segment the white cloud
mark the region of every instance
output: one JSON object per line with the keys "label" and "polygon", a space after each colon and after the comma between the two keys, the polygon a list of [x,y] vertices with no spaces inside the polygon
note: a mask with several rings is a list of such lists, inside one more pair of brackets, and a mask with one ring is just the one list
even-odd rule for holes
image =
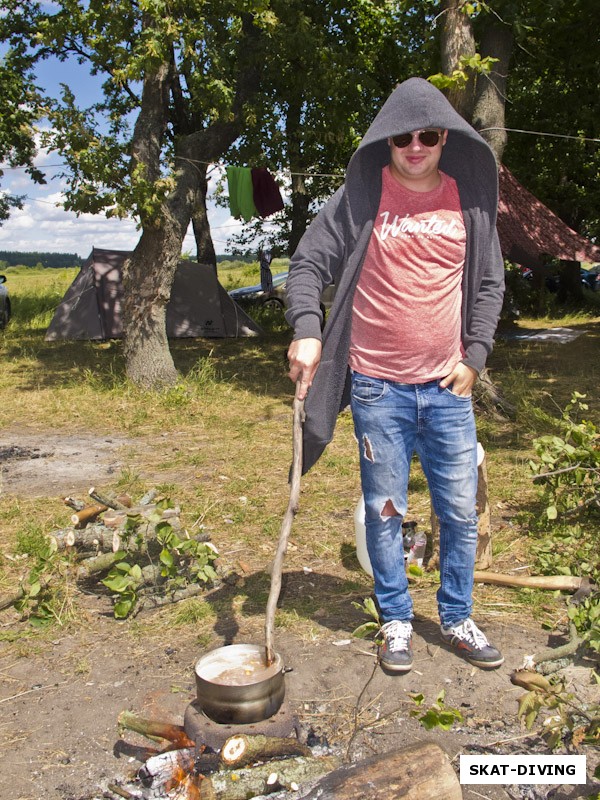
{"label": "white cloud", "polygon": [[[85,214],[78,216],[73,212],[65,211],[63,207],[65,182],[60,177],[52,178],[52,170],[47,166],[60,164],[60,157],[41,149],[35,162],[47,172],[48,184],[36,186],[22,170],[7,170],[2,180],[2,188],[14,194],[27,195],[23,209],[14,209],[9,219],[0,226],[0,250],[75,253],[85,258],[94,247],[130,250],[136,246],[141,234],[132,219],[120,220],[99,215]],[[219,180],[223,176],[224,168],[220,165],[209,174],[208,201],[208,216],[216,252],[225,254],[229,239],[243,229],[244,223],[232,217],[228,207],[216,206],[212,200]],[[182,252],[194,254],[196,247],[191,224],[182,246]],[[58,172],[63,167],[57,166]]]}

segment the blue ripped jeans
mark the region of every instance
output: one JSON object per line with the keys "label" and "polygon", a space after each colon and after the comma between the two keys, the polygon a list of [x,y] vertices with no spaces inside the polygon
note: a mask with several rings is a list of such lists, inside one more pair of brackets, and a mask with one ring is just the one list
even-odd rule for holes
{"label": "blue ripped jeans", "polygon": [[471,398],[454,395],[449,389],[441,389],[438,381],[414,385],[397,383],[353,372],[351,405],[360,454],[361,483],[365,502],[365,521],[367,549],[374,575],[374,588],[383,621],[413,619],[413,608],[405,572],[401,523],[407,511],[407,495],[410,464],[413,453],[417,452],[428,483],[434,509],[440,523],[440,586],[437,599],[441,623],[447,627],[468,618],[471,614],[473,577],[478,534],[476,508],[477,476],[477,439]]}

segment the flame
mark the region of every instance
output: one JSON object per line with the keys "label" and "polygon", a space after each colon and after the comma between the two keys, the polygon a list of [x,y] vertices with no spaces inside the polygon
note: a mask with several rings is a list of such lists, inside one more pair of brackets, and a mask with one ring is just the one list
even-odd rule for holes
{"label": "flame", "polygon": [[199,786],[199,781],[202,780],[202,776],[198,776],[194,773],[186,772],[182,767],[177,767],[169,780],[165,785],[166,792],[170,800],[201,800],[201,796]]}

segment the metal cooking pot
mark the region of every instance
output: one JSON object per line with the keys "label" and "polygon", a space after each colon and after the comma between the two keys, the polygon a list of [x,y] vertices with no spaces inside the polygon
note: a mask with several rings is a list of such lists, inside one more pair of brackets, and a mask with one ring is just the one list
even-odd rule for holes
{"label": "metal cooking pot", "polygon": [[218,723],[227,724],[233,723],[242,724],[262,721],[274,715],[279,709],[283,701],[285,692],[283,661],[277,653],[272,664],[266,667],[265,646],[246,644],[239,644],[218,648],[201,657],[196,665],[195,670],[198,705],[209,718]]}

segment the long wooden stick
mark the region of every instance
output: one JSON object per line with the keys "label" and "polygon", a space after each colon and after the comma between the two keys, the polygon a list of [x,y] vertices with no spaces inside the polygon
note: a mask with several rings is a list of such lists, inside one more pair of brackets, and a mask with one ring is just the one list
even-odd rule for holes
{"label": "long wooden stick", "polygon": [[296,393],[293,404],[293,455],[290,492],[288,506],[282,522],[278,546],[272,568],[270,591],[266,609],[265,631],[266,647],[266,661],[268,667],[275,661],[275,655],[273,643],[274,635],[274,622],[275,612],[281,588],[282,568],[294,517],[298,509],[303,455],[303,440],[304,400],[299,400]]}
{"label": "long wooden stick", "polygon": [[577,591],[585,580],[578,576],[556,575],[558,576],[517,576],[491,572],[475,570],[474,579],[476,583],[484,583],[504,586],[534,588],[553,590]]}

